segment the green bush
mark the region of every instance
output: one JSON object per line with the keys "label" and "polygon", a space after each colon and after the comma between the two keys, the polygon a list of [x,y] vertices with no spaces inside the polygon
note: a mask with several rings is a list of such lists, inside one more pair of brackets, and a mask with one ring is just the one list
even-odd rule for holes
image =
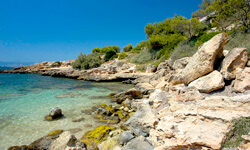
{"label": "green bush", "polygon": [[166,58],[162,57],[161,58],[157,60],[152,64],[155,65],[157,68],[158,66],[161,62],[165,61],[165,59]]}
{"label": "green bush", "polygon": [[117,56],[116,51],[112,50],[108,50],[105,54],[104,60],[107,61],[111,60],[118,57],[118,54]]}
{"label": "green bush", "polygon": [[62,63],[59,61],[57,61],[53,63],[52,62],[51,67],[60,67]]}
{"label": "green bush", "polygon": [[127,53],[123,52],[119,54],[119,59],[118,57],[119,60],[123,59],[128,56]]}
{"label": "green bush", "polygon": [[96,46],[93,50],[92,48],[92,53],[100,53],[101,51],[101,49],[97,47]]}
{"label": "green bush", "polygon": [[220,33],[221,32],[213,32],[205,34],[204,34],[199,37],[198,37],[197,41],[195,45],[197,48],[201,46],[202,44],[206,42],[212,38],[216,35]]}
{"label": "green bush", "polygon": [[137,71],[144,72],[145,72],[147,68],[147,64],[140,64],[142,65],[137,65],[136,67]]}
{"label": "green bush", "polygon": [[87,69],[99,67],[102,63],[102,61],[100,55],[99,55],[95,53],[90,54],[88,55],[80,53],[77,59],[72,63],[72,67],[75,69],[83,69],[81,70]]}
{"label": "green bush", "polygon": [[127,46],[123,47],[123,51],[126,52],[130,52],[131,51],[133,47],[132,48],[132,44],[128,44]]}
{"label": "green bush", "polygon": [[117,53],[119,53],[121,48],[115,45],[113,46],[106,46],[102,48],[96,47],[93,49],[92,48],[92,53],[105,53],[110,50],[112,50],[116,52]]}
{"label": "green bush", "polygon": [[193,56],[193,55],[196,51],[196,50],[195,46],[191,46],[193,41],[186,40],[181,42],[180,43],[174,50],[171,54],[170,59],[171,57],[172,62],[173,62],[178,59],[180,59],[184,57],[189,57]]}
{"label": "green bush", "polygon": [[143,64],[144,64],[154,59],[155,57],[155,53],[157,52],[153,51],[149,51],[151,50],[148,48],[146,48],[143,50],[138,54],[133,57],[131,61],[132,63]]}
{"label": "green bush", "polygon": [[111,48],[117,53],[119,53],[121,48],[118,46],[115,45]]}
{"label": "green bush", "polygon": [[234,119],[233,122],[234,123],[233,130],[231,132],[227,133],[227,137],[225,141],[222,146],[224,148],[225,148],[229,149],[238,147],[243,140],[242,135],[247,135],[249,133],[250,129],[250,119],[249,117],[247,118]]}
{"label": "green bush", "polygon": [[143,49],[141,48],[145,47],[146,43],[145,41],[141,41],[140,43],[135,46],[137,47],[132,48],[131,53],[138,53]]}
{"label": "green bush", "polygon": [[232,50],[234,48],[244,47],[247,48],[248,53],[248,57],[250,57],[250,44],[249,40],[250,38],[250,34],[248,33],[249,34],[245,33],[239,33],[235,34],[229,35],[229,38],[230,40],[228,44],[224,46],[224,49],[228,50]]}

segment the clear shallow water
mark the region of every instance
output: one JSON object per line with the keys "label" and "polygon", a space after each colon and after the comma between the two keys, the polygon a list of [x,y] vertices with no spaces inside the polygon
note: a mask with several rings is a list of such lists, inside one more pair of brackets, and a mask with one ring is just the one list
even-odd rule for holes
{"label": "clear shallow water", "polygon": [[[106,96],[110,93],[123,91],[131,88],[131,85],[126,85],[119,83],[115,83],[111,82],[105,83],[88,82],[80,80],[76,80],[63,78],[55,78],[46,76],[25,74],[0,74],[0,149],[7,149],[9,146],[29,144],[35,140],[47,134],[52,130],[59,129],[68,130],[66,129],[81,128],[81,132],[76,133],[77,138],[79,138],[83,135],[85,131],[93,128],[99,125],[91,116],[81,113],[81,109],[87,109],[99,104],[106,103],[110,103],[110,99]],[[49,122],[44,120],[44,116],[48,114],[53,107],[60,107],[66,117],[56,121]],[[84,117],[86,120],[79,122],[72,122],[73,119],[78,119]],[[85,124],[92,124],[94,127],[86,128],[84,127]]]}
{"label": "clear shallow water", "polygon": [[1,67],[0,65],[0,70],[10,70],[14,68],[12,67]]}

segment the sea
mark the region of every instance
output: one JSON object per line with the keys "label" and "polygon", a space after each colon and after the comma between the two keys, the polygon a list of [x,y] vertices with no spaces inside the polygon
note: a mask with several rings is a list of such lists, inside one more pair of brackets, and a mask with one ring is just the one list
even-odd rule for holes
{"label": "sea", "polygon": [[[81,110],[88,109],[104,103],[109,104],[113,104],[107,94],[125,91],[133,86],[116,82],[93,82],[64,78],[59,78],[47,76],[43,76],[36,74],[0,74],[0,149],[4,150],[11,146],[18,145],[26,145],[46,135],[51,131],[58,129],[76,131],[75,135],[78,139],[83,135],[85,131],[90,130],[97,126],[102,125],[98,121],[91,116],[81,112]],[[60,107],[65,117],[55,121],[45,121],[43,116],[49,115],[50,110],[55,107]],[[79,122],[73,122],[73,120],[83,118],[85,119]],[[91,123],[92,127],[86,127],[86,125]]]}

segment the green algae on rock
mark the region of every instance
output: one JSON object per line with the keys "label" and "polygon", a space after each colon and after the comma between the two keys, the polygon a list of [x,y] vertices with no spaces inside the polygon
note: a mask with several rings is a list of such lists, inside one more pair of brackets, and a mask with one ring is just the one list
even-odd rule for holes
{"label": "green algae on rock", "polygon": [[109,134],[112,130],[115,130],[115,127],[112,127],[107,125],[103,125],[101,126],[95,128],[95,129],[85,132],[86,133],[82,136],[81,141],[82,142],[83,142],[88,146],[92,145],[91,144],[91,143],[95,143],[97,144],[102,142],[106,140]]}
{"label": "green algae on rock", "polygon": [[60,130],[55,130],[50,132],[48,135],[48,136],[52,136],[61,134],[64,130],[58,129]]}

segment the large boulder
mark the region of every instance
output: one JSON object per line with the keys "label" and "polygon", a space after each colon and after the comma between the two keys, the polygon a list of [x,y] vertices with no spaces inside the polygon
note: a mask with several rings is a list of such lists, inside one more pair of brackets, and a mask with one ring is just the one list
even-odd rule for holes
{"label": "large boulder", "polygon": [[104,150],[108,150],[121,149],[120,142],[119,142],[121,130],[117,129],[119,130],[117,130],[110,132],[110,134],[108,135],[110,135],[108,139],[101,144],[99,145],[99,149]]}
{"label": "large boulder", "polygon": [[52,142],[49,149],[52,150],[61,150],[66,148],[67,147],[75,147],[76,141],[77,141],[76,137],[69,132],[70,131],[66,131],[62,133],[56,140]]}
{"label": "large boulder", "polygon": [[222,65],[221,72],[225,79],[228,80],[234,79],[236,76],[236,69],[239,68],[244,68],[248,60],[247,52],[246,48],[235,48],[229,52],[224,59],[222,63]]}
{"label": "large boulder", "polygon": [[125,144],[134,138],[133,132],[131,131],[125,131],[120,134],[120,139],[119,140],[121,145],[124,145]]}
{"label": "large boulder", "polygon": [[125,125],[130,126],[134,131],[135,133],[140,135],[147,136],[151,128],[152,129],[154,126],[155,122],[157,122],[158,121],[156,116],[152,110],[148,103],[147,104],[143,103],[142,103],[137,110],[125,123]]}
{"label": "large boulder", "polygon": [[142,98],[142,93],[141,91],[134,88],[133,87],[132,89],[119,93],[115,95],[114,94],[113,101],[115,101],[119,104],[120,104],[128,98],[129,99],[138,98]]}
{"label": "large boulder", "polygon": [[185,68],[188,63],[189,62],[191,57],[186,57],[179,59],[175,61],[173,65],[173,69],[178,70],[176,69],[181,69]]}
{"label": "large boulder", "polygon": [[53,130],[55,131],[51,131],[48,135],[41,138],[31,143],[30,146],[34,149],[49,149],[50,146],[53,141],[54,141],[65,131],[61,130]]}
{"label": "large boulder", "polygon": [[145,138],[146,137],[140,136],[136,138],[135,138],[132,140],[126,145],[122,147],[122,150],[153,150],[152,144],[151,146],[149,143]]}
{"label": "large boulder", "polygon": [[222,56],[223,46],[229,42],[227,35],[224,33],[222,33],[215,36],[210,40],[203,44],[203,45],[191,58],[189,62],[185,68],[179,73],[171,78],[171,83],[174,85],[183,83],[188,84],[194,80],[200,77],[213,71],[215,59],[220,56]]}
{"label": "large boulder", "polygon": [[207,75],[199,78],[193,81],[189,84],[190,87],[193,86],[197,88],[200,92],[209,93],[216,90],[223,88],[225,84],[224,81],[224,79],[220,72],[219,72],[215,70],[216,71],[214,71]]}
{"label": "large boulder", "polygon": [[49,115],[45,116],[45,120],[51,121],[57,119],[61,118],[63,116],[62,111],[60,108],[56,107],[54,108],[50,111]]}
{"label": "large boulder", "polygon": [[237,92],[245,92],[245,91],[250,89],[250,67],[246,67],[245,69],[241,70],[236,73],[236,77],[234,85],[234,90]]}

